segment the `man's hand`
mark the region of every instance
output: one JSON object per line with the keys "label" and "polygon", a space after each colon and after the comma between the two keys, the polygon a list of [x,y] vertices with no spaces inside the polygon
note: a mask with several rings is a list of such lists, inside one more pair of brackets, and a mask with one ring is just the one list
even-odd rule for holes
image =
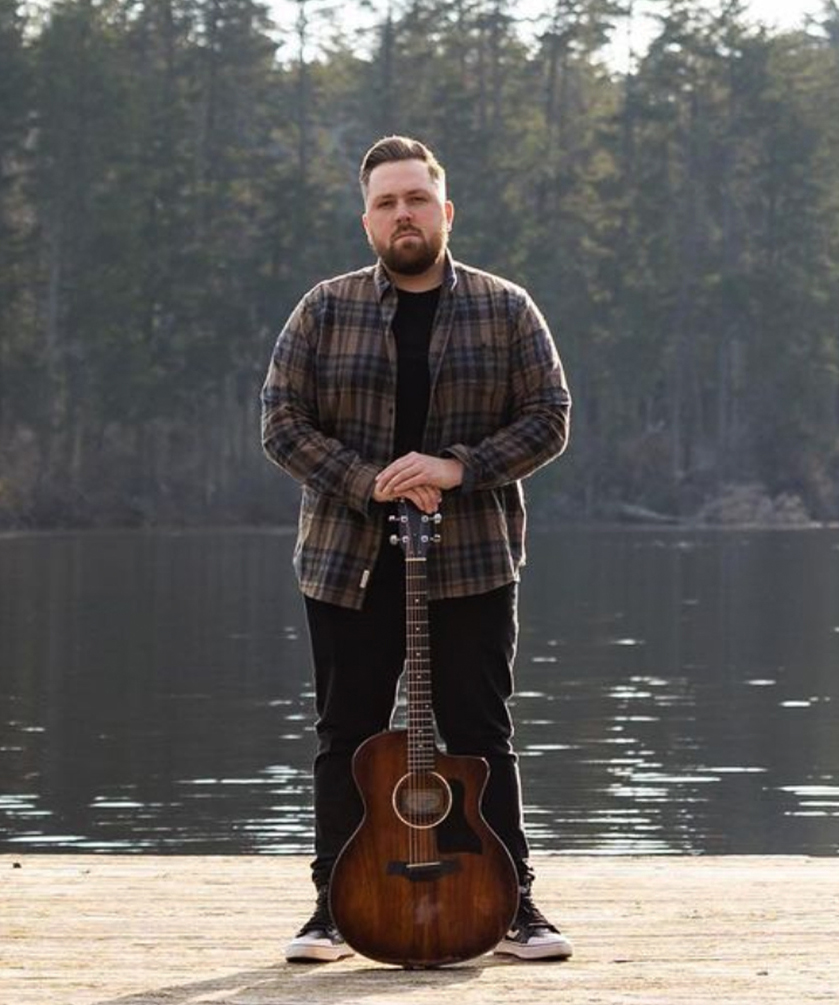
{"label": "man's hand", "polygon": [[373,496],[375,501],[385,502],[405,497],[410,500],[423,512],[433,513],[439,505],[442,491],[460,485],[463,478],[463,464],[455,458],[443,458],[412,452],[395,460],[379,473],[376,479]]}
{"label": "man's hand", "polygon": [[432,514],[436,512],[441,502],[441,491],[433,486],[419,486],[394,496],[382,492],[376,484],[373,494],[374,501],[382,503],[394,501],[399,498],[409,499],[421,512]]}
{"label": "man's hand", "polygon": [[451,489],[461,484],[463,477],[463,464],[455,458],[443,458],[412,452],[395,460],[379,473],[376,479],[376,490],[386,498],[392,499],[405,496],[408,491],[423,486],[429,486],[441,490]]}

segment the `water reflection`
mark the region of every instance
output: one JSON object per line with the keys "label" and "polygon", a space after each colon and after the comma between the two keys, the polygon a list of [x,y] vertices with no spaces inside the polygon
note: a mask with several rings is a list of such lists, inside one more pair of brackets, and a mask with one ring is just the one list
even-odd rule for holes
{"label": "water reflection", "polygon": [[[839,687],[835,671],[839,649],[839,534],[835,531],[694,533],[609,530],[572,530],[532,535],[530,564],[523,588],[516,716],[529,830],[534,849],[594,853],[836,853],[839,849]],[[302,609],[289,569],[292,538],[284,533],[244,531],[219,533],[115,533],[5,536],[0,541],[0,841],[8,849],[212,852],[309,852],[312,828],[309,760],[313,749],[307,641]]]}

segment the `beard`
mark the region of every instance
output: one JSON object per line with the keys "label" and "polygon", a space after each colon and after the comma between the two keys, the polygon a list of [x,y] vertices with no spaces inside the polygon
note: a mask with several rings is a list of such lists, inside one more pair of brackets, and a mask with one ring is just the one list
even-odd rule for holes
{"label": "beard", "polygon": [[[430,269],[441,259],[447,243],[447,230],[441,229],[426,237],[421,233],[412,230],[398,234],[386,245],[371,242],[375,251],[387,269],[391,272],[402,275],[419,275]],[[400,240],[407,232],[413,240],[408,241]]]}

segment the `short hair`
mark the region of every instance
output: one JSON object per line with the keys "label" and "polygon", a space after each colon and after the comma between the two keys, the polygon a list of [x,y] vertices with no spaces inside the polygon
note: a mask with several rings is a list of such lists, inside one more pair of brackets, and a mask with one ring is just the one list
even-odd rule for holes
{"label": "short hair", "polygon": [[445,171],[430,148],[420,141],[407,136],[391,135],[380,139],[369,149],[362,159],[359,175],[359,179],[363,195],[366,199],[371,174],[374,169],[384,163],[411,160],[418,160],[426,164],[432,182],[445,185]]}

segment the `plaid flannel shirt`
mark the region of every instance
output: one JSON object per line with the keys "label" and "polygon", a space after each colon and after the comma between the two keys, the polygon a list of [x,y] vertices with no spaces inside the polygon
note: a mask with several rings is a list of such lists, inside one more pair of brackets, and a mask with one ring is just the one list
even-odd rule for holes
{"label": "plaid flannel shirt", "polygon": [[[443,494],[441,543],[428,552],[429,599],[482,593],[516,580],[524,560],[525,510],[521,480],[564,450],[569,433],[570,401],[563,368],[545,321],[526,291],[510,282],[456,262],[447,254],[446,269],[429,349],[431,392],[422,452],[459,458],[464,464],[463,484]],[[372,500],[375,475],[393,459],[396,381],[396,347],[391,327],[398,295],[380,263],[321,283],[302,298],[277,339],[262,392],[262,444],[269,458],[303,485],[294,566],[303,594],[346,607],[361,608],[368,579],[386,537],[387,507]]]}

